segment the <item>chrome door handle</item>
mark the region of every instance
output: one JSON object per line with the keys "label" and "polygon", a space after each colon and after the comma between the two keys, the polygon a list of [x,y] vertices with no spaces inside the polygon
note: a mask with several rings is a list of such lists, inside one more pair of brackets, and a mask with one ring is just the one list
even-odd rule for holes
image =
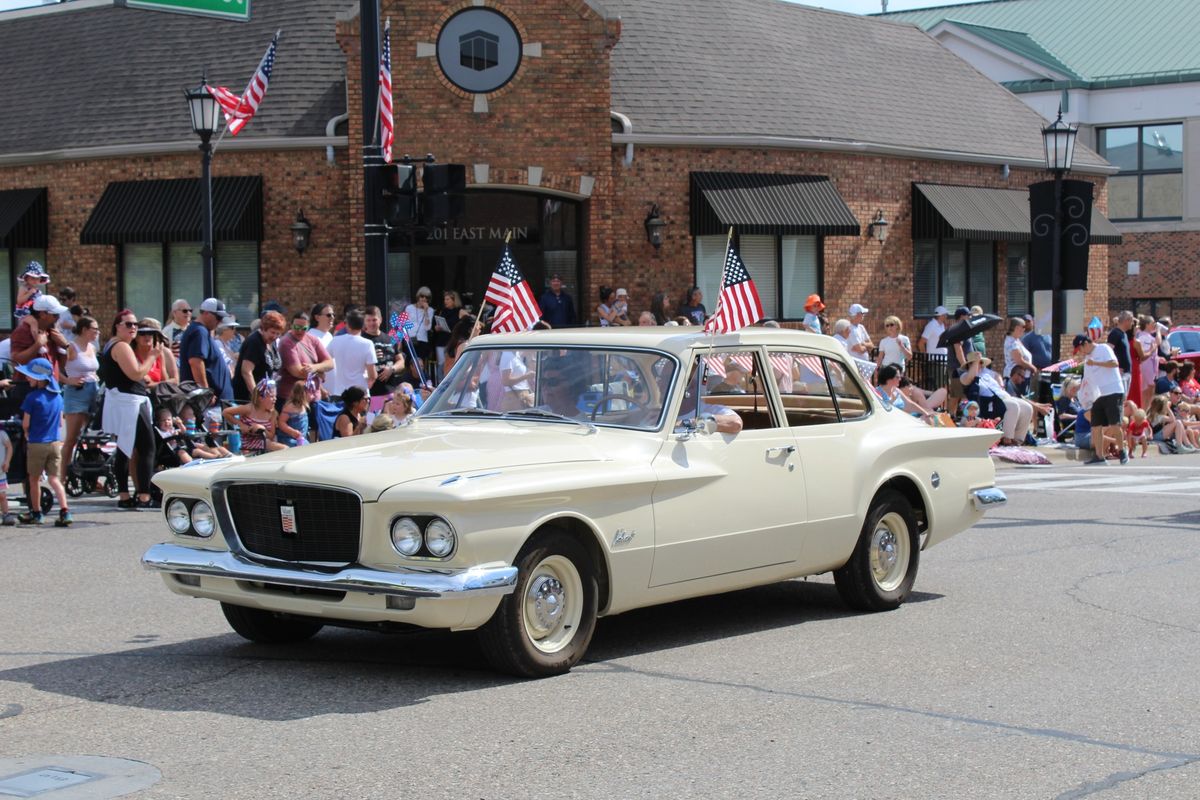
{"label": "chrome door handle", "polygon": [[784,455],[790,455],[795,453],[796,449],[795,445],[787,445],[767,448],[766,453],[768,457]]}

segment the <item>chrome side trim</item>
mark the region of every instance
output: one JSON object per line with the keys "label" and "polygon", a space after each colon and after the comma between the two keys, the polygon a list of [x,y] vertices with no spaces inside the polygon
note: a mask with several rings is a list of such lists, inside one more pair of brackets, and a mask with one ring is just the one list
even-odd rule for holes
{"label": "chrome side trim", "polygon": [[452,570],[401,568],[393,572],[351,566],[331,573],[294,566],[285,568],[256,563],[231,552],[206,550],[167,543],[153,545],[142,557],[142,564],[148,570],[179,574],[262,582],[295,587],[324,589],[373,594],[409,596],[423,598],[454,597],[510,594],[516,585],[517,567],[499,564]]}
{"label": "chrome side trim", "polygon": [[984,511],[1000,507],[1006,505],[1007,501],[1007,496],[1003,491],[995,487],[973,490],[971,493],[973,500],[975,509],[979,511]]}

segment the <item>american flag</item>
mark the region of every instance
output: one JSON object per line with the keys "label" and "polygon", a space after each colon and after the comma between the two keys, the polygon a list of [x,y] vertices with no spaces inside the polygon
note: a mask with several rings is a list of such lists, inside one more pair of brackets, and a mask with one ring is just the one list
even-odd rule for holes
{"label": "american flag", "polygon": [[541,311],[528,284],[512,259],[510,248],[506,244],[500,260],[491,277],[484,299],[497,307],[491,328],[491,332],[516,332],[529,330],[541,316]]}
{"label": "american flag", "polygon": [[729,333],[753,324],[765,316],[760,299],[750,275],[742,261],[735,245],[731,239],[723,270],[723,279],[716,312],[705,324],[704,331],[714,333]]}
{"label": "american flag", "polygon": [[277,45],[281,31],[278,31],[273,38],[256,71],[250,80],[244,93],[238,96],[225,87],[211,87],[210,92],[222,108],[227,124],[227,129],[230,135],[236,136],[255,114],[266,92],[275,62]]}
{"label": "american flag", "polygon": [[394,140],[393,102],[392,89],[390,34],[390,19],[384,29],[382,50],[379,73],[379,112],[382,154],[386,163],[391,163]]}

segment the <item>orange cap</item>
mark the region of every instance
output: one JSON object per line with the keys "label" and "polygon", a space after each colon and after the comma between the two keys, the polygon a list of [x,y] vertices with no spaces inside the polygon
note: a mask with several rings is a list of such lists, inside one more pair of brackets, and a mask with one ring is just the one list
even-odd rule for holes
{"label": "orange cap", "polygon": [[821,311],[826,307],[818,294],[810,294],[807,299],[804,306],[805,310],[814,310]]}

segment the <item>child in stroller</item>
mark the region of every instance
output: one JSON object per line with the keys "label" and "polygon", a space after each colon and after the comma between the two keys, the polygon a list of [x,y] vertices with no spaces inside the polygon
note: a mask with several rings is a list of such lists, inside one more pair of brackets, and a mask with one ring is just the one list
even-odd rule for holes
{"label": "child in stroller", "polygon": [[199,429],[196,422],[214,403],[215,395],[212,390],[189,382],[180,385],[162,384],[156,385],[153,399],[157,446],[156,465],[161,468],[170,468],[183,465],[197,458],[206,459],[229,456],[229,451],[222,447],[204,431]]}

